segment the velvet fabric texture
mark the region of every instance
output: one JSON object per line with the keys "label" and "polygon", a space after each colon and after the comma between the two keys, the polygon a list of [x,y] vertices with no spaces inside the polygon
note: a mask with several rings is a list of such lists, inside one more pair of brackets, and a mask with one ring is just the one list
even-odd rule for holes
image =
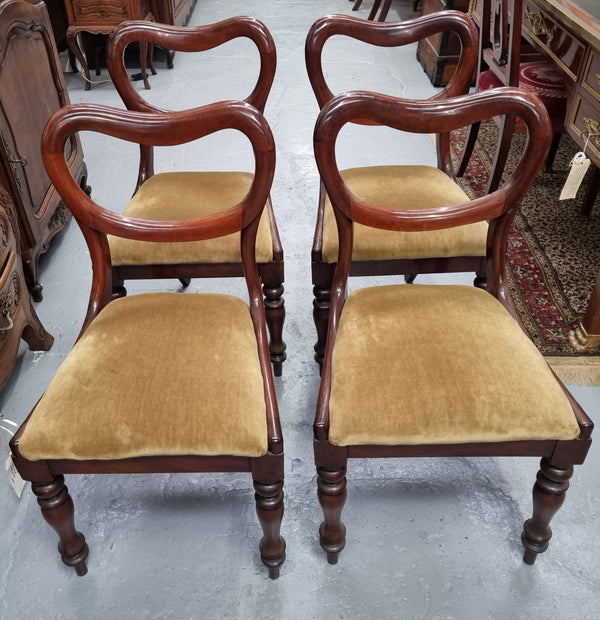
{"label": "velvet fabric texture", "polygon": [[[179,220],[196,218],[220,212],[241,202],[251,186],[253,174],[244,172],[175,172],[157,174],[146,180],[124,209],[123,214],[132,217],[157,220]],[[241,262],[240,234],[236,233],[222,237],[199,241],[180,243],[171,243],[138,241],[109,235],[108,239],[111,252],[111,261],[114,266],[129,265],[206,263]],[[272,241],[270,231],[268,212],[264,210],[256,239],[256,260],[260,263],[270,262],[273,258]]]}
{"label": "velvet fabric texture", "polygon": [[333,355],[329,440],[336,445],[409,445],[556,439],[574,440],[579,434],[579,428],[570,404],[540,353],[501,303],[488,293],[474,287],[455,285],[393,285],[362,289],[351,293],[343,309]]}
{"label": "velvet fabric texture", "polygon": [[163,455],[215,455],[262,456],[268,451],[265,396],[254,330],[247,304],[240,298],[219,294],[144,293],[114,300],[101,311],[66,358],[28,421],[20,443],[20,452],[28,459],[111,459]]}
{"label": "velvet fabric texture", "polygon": [[[469,198],[457,184],[439,169],[428,166],[412,166],[377,166],[348,169],[341,173],[351,192],[364,201],[383,207],[401,209],[423,209],[468,202]],[[354,223],[353,260],[382,260],[461,256],[486,256],[487,222],[478,223],[443,230],[410,232],[386,231]],[[325,206],[322,255],[325,262],[336,263],[338,255],[338,236],[334,213],[328,197]]]}

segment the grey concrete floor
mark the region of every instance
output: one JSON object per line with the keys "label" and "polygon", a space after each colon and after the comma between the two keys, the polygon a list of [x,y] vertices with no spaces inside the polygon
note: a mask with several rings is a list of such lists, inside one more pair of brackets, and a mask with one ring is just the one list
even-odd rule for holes
{"label": "grey concrete floor", "polygon": [[[67,480],[75,503],[77,524],[90,543],[89,574],[81,579],[61,564],[56,548],[56,537],[43,520],[29,488],[19,501],[6,482],[0,485],[0,618],[80,620],[146,618],[333,619],[432,618],[465,620],[486,618],[589,619],[600,617],[599,494],[600,450],[594,444],[584,466],[577,468],[565,504],[552,523],[555,534],[549,549],[532,567],[521,563],[521,523],[529,516],[537,459],[431,459],[351,461],[345,518],[349,540],[337,566],[328,565],[319,544],[317,530],[320,518],[311,448],[311,427],[319,378],[312,356],[313,338],[310,250],[318,189],[311,139],[317,107],[304,72],[303,47],[305,35],[314,20],[325,13],[351,13],[349,0],[253,0],[199,0],[190,23],[208,23],[235,15],[251,14],[263,20],[275,36],[279,58],[278,72],[266,112],[278,146],[278,165],[272,194],[285,250],[288,360],[277,388],[286,445],[286,512],[282,529],[288,544],[288,557],[278,581],[270,581],[256,551],[260,535],[249,475],[162,475],[72,476]],[[85,311],[90,279],[88,254],[77,226],[72,221],[40,262],[45,299],[36,306],[41,320],[57,340],[49,353],[22,350],[13,376],[0,395],[2,413],[19,423],[24,419],[73,343]],[[187,107],[214,99],[246,96],[252,67],[251,48],[242,43],[228,46],[201,63],[177,54],[172,71],[160,62],[147,96],[167,107]],[[333,42],[325,51],[339,89],[369,88],[416,97],[428,96],[434,91],[415,58],[415,49],[374,53],[349,42]],[[95,199],[120,209],[133,189],[137,151],[85,135],[81,136]],[[357,130],[345,134],[343,165],[398,160],[434,163],[434,151],[428,136],[396,145],[384,131],[371,129],[369,135]],[[214,164],[225,169],[247,155],[236,148],[222,155],[184,149],[158,157],[158,168],[165,170]],[[86,93],[79,75],[66,74],[71,100],[122,106],[111,83],[99,84]],[[573,392],[596,422],[600,421],[600,388],[572,386]],[[130,284],[130,292],[162,287],[180,291],[177,281]],[[411,12],[412,0],[397,0],[389,18],[406,18]],[[449,278],[419,277],[419,282],[471,282],[472,273]],[[193,281],[188,293],[222,287],[220,283]],[[372,3],[366,2],[358,15],[365,17]]]}

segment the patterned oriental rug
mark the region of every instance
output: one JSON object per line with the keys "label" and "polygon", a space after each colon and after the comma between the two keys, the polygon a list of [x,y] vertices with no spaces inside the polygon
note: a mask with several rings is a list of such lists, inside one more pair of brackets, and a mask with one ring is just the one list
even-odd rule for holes
{"label": "patterned oriental rug", "polygon": [[[563,135],[551,174],[543,171],[535,181],[521,205],[509,238],[508,251],[508,277],[513,301],[532,340],[559,376],[567,383],[600,385],[600,353],[578,353],[569,344],[569,332],[581,320],[600,266],[600,199],[597,199],[590,217],[581,215],[581,206],[590,170],[575,199],[559,201],[558,197],[567,176],[571,159],[579,149],[567,135]],[[477,144],[464,178],[460,180],[464,190],[472,197],[485,193],[489,171],[492,165],[497,129],[496,123],[490,122],[482,125]],[[525,138],[525,134],[516,134],[513,140],[507,170],[516,163]],[[451,142],[454,156],[458,159],[462,152],[467,130],[453,132]]]}

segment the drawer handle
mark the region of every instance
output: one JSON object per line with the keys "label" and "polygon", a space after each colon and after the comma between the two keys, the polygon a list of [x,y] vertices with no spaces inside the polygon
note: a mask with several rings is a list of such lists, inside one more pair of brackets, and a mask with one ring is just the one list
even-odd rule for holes
{"label": "drawer handle", "polygon": [[28,162],[27,158],[24,156],[22,156],[16,159],[14,158],[9,158],[9,163],[13,163],[22,165],[23,166],[27,166]]}
{"label": "drawer handle", "polygon": [[8,324],[4,327],[0,327],[0,333],[5,333],[13,329],[14,325],[12,319],[10,315],[10,310],[6,307],[2,313],[2,314]]}
{"label": "drawer handle", "polygon": [[533,35],[546,35],[547,39],[546,44],[549,45],[554,37],[554,27],[549,27],[546,23],[544,16],[541,12],[533,13],[529,7],[525,7],[524,12],[524,16],[530,21],[532,28]]}

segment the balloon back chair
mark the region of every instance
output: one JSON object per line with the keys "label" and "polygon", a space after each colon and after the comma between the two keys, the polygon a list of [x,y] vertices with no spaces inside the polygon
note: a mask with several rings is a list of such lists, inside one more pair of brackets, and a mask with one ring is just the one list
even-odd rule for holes
{"label": "balloon back chair", "polygon": [[[350,37],[374,46],[393,47],[411,44],[440,32],[456,32],[462,43],[460,61],[447,86],[432,98],[437,101],[467,93],[476,64],[478,44],[477,31],[471,19],[460,11],[446,11],[398,23],[377,23],[346,16],[327,16],[316,21],[308,33],[305,49],[307,72],[318,103],[321,108],[334,97],[325,79],[322,52],[327,41],[335,36]],[[486,222],[478,222],[463,228],[433,231],[419,235],[409,234],[401,239],[387,231],[357,227],[355,232],[354,251],[350,276],[405,274],[407,281],[412,281],[417,273],[475,271],[479,285],[484,286],[487,226]],[[438,167],[407,165],[367,166],[345,170],[343,174],[352,191],[366,200],[384,205],[418,209],[466,200],[466,195],[455,181],[448,134],[437,135]],[[338,256],[338,240],[333,211],[325,189],[321,183],[312,251],[313,313],[317,334],[314,358],[321,366],[325,349],[332,279]]]}
{"label": "balloon back chair", "polygon": [[[508,232],[518,204],[544,162],[551,140],[551,126],[545,109],[537,97],[513,88],[503,88],[442,101],[405,100],[362,91],[339,96],[324,106],[317,121],[314,137],[315,158],[335,213],[341,247],[333,284],[328,338],[314,425],[314,451],[318,477],[318,495],[324,514],[319,537],[330,563],[335,563],[345,544],[345,526],[340,519],[346,496],[346,471],[348,458],[490,456],[541,456],[541,465],[533,491],[533,517],[525,522],[522,538],[525,562],[530,564],[547,548],[551,533],[549,521],[562,504],[575,465],[583,462],[591,442],[592,422],[564,388],[519,324],[507,290],[504,256]],[[359,199],[336,165],[335,144],[340,131],[348,123],[367,120],[403,131],[443,133],[505,112],[517,114],[529,129],[529,140],[516,171],[493,193],[474,200],[417,210],[406,208],[400,199],[396,209]],[[488,288],[445,284],[404,284],[359,288],[347,295],[355,224],[392,231],[400,235],[488,221]]]}
{"label": "balloon back chair", "polygon": [[[88,549],[84,536],[75,529],[73,504],[64,481],[64,474],[250,471],[253,477],[257,512],[264,534],[260,546],[261,558],[274,579],[285,556],[285,542],[279,533],[283,510],[283,445],[267,341],[264,310],[255,253],[257,230],[273,179],[275,155],[272,133],[262,114],[245,102],[224,102],[189,111],[169,113],[139,113],[90,104],[73,105],[60,110],[50,120],[43,135],[43,156],[50,178],[75,217],[88,245],[94,271],[88,309],[79,338],[36,406],[12,440],[13,462],[23,478],[30,481],[46,520],[60,536],[59,550],[64,563],[85,575]],[[106,209],[93,201],[75,184],[64,161],[64,143],[73,132],[91,131],[145,146],[172,146],[198,140],[228,128],[245,134],[254,152],[255,170],[246,196],[218,212],[182,220],[139,219]],[[225,293],[149,292],[113,298],[108,235],[156,243],[192,243],[236,233],[250,302]]]}
{"label": "balloon back chair", "polygon": [[[137,41],[179,52],[203,52],[240,38],[249,39],[256,45],[260,60],[259,74],[253,90],[245,100],[263,113],[276,70],[276,50],[271,34],[261,21],[248,17],[236,17],[213,24],[195,27],[180,27],[145,21],[124,22],[115,28],[109,37],[107,45],[107,65],[112,79],[126,107],[131,110],[150,112],[164,111],[145,100],[129,78],[124,59],[127,46]],[[252,182],[246,172],[172,172],[154,173],[154,153],[152,148],[140,145],[139,175],[134,195],[122,213],[135,217],[153,219],[173,219],[193,217],[218,211],[230,197],[240,200]],[[117,239],[110,237],[109,242],[113,259],[113,283],[115,295],[125,295],[124,281],[129,279],[178,278],[185,288],[192,278],[241,277],[243,273],[238,244],[234,237],[225,237],[210,243],[200,242],[192,250],[186,245],[158,246],[128,239]],[[257,257],[263,290],[267,324],[270,335],[270,353],[276,377],[281,375],[286,346],[282,338],[285,313],[283,294],[284,270],[283,252],[270,197],[268,199],[258,234]]]}

